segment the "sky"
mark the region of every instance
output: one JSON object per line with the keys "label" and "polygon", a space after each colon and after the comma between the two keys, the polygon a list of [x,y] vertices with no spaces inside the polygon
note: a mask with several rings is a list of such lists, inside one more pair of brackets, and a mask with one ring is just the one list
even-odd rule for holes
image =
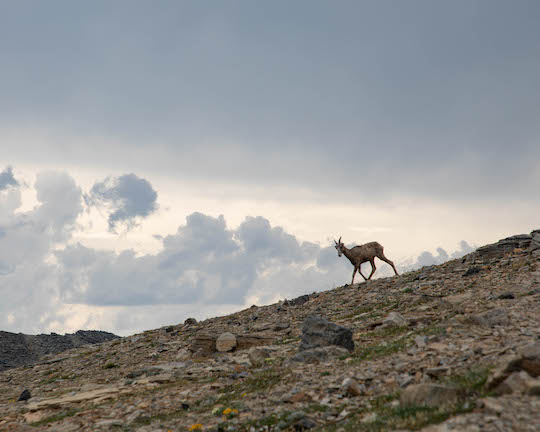
{"label": "sky", "polygon": [[[482,245],[540,228],[540,4],[536,1],[461,0],[283,1],[98,1],[88,2],[23,0],[0,3],[0,296],[0,330],[28,333],[71,332],[80,329],[101,329],[124,335],[179,322],[191,317],[201,319],[349,283],[353,266],[332,247],[339,236],[349,246],[378,240],[401,272],[459,257]],[[378,261],[377,276],[391,276],[390,266]]]}

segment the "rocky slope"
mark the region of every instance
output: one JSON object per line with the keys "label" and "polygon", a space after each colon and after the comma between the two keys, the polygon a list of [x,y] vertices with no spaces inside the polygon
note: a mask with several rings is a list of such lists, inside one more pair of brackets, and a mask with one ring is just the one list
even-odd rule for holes
{"label": "rocky slope", "polygon": [[356,431],[417,430],[430,431],[534,431],[540,422],[540,231],[529,235],[512,237],[482,248],[464,258],[390,278],[386,278],[309,295],[263,307],[256,306],[228,316],[171,326],[97,345],[70,350],[32,367],[12,369],[0,373],[0,430],[13,431],[198,431],[275,431],[279,430]]}
{"label": "rocky slope", "polygon": [[30,335],[0,331],[0,371],[11,368],[28,365],[35,363],[42,357],[48,354],[57,354],[69,349],[80,347],[87,344],[96,344],[116,339],[119,337],[111,333],[100,331],[81,331],[71,334],[60,335],[55,333],[49,334]]}

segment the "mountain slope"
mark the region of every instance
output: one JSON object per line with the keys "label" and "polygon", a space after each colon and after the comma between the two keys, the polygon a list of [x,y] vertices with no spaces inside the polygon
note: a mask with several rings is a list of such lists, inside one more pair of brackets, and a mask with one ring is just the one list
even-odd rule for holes
{"label": "mountain slope", "polygon": [[[253,307],[231,315],[157,329],[103,344],[66,351],[54,362],[0,372],[0,430],[39,430],[60,431],[83,430],[166,431],[208,430],[239,431],[299,430],[350,431],[414,430],[437,431],[488,431],[533,430],[540,421],[540,381],[537,377],[540,373],[540,231],[531,235],[515,236],[484,247],[463,258],[401,275],[343,287],[264,307]],[[301,337],[306,338],[305,317],[317,314],[351,330],[355,346],[352,352],[336,346],[299,351]],[[33,395],[27,402],[15,402],[25,388]],[[217,352],[234,347],[230,352]]]}

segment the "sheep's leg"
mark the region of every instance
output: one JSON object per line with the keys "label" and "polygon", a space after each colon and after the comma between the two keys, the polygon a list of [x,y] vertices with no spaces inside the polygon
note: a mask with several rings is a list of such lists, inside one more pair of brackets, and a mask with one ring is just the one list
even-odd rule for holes
{"label": "sheep's leg", "polygon": [[393,262],[385,257],[385,256],[381,254],[378,258],[387,263],[392,267],[396,275],[398,275],[398,273],[395,267]]}
{"label": "sheep's leg", "polygon": [[361,271],[361,263],[358,267],[358,271],[361,276],[362,276],[365,281],[367,281],[367,279],[363,274]]}
{"label": "sheep's leg", "polygon": [[372,270],[370,276],[369,275],[368,280],[370,280],[374,273],[375,273],[376,269],[375,263],[373,258],[371,261],[370,259],[371,267],[372,265]]}
{"label": "sheep's leg", "polygon": [[357,268],[355,265],[352,277],[352,280],[351,285],[355,284],[354,283],[354,280],[357,269]]}

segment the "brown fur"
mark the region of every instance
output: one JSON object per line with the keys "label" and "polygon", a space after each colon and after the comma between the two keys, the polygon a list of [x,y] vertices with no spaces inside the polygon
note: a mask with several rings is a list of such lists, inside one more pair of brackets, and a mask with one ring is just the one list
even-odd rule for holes
{"label": "brown fur", "polygon": [[[383,246],[376,242],[372,242],[368,243],[348,249],[341,241],[341,236],[339,241],[335,242],[339,257],[342,254],[346,256],[354,267],[351,285],[354,284],[354,278],[357,270],[366,281],[371,279],[376,269],[374,259],[376,257],[389,264],[393,269],[396,275],[398,274],[393,262],[386,258],[383,251]],[[365,277],[360,270],[361,264],[367,262],[371,262],[372,270],[368,278]]]}

